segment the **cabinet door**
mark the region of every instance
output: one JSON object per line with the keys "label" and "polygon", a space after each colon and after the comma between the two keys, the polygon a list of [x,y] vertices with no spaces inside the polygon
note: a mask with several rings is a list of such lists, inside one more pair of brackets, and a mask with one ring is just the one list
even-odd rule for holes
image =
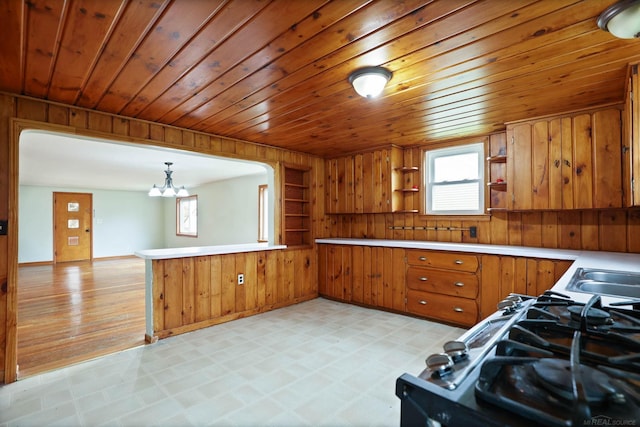
{"label": "cabinet door", "polygon": [[507,180],[510,190],[511,196],[507,202],[508,209],[515,210],[528,210],[532,208],[532,170],[531,166],[532,162],[531,129],[531,124],[518,124],[507,128],[507,135],[509,147],[507,151]]}
{"label": "cabinet door", "polygon": [[615,108],[595,112],[592,118],[593,140],[593,208],[615,208],[622,207],[622,167],[621,160],[622,156],[621,133],[621,112]]}
{"label": "cabinet door", "polygon": [[351,247],[347,245],[319,245],[319,252],[318,256],[319,262],[319,275],[318,292],[322,295],[344,301],[351,301],[352,284],[351,271]]}
{"label": "cabinet door", "polygon": [[627,131],[624,142],[625,148],[624,152],[626,173],[624,184],[627,196],[626,201],[626,206],[640,206],[640,78],[638,74],[638,64],[634,64],[630,70],[630,81],[627,104],[626,105],[626,127]]}
{"label": "cabinet door", "polygon": [[572,116],[511,125],[507,129],[508,142],[507,179],[510,195],[507,205],[510,210],[584,209],[622,207],[622,171],[621,159],[622,153],[621,118],[619,109],[612,108]]}

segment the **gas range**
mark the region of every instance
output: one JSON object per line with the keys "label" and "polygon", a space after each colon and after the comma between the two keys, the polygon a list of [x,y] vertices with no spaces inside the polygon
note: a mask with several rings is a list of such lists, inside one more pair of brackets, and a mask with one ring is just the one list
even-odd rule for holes
{"label": "gas range", "polygon": [[499,310],[462,335],[458,340],[446,343],[443,352],[426,357],[426,368],[418,375],[404,374],[396,381],[396,394],[401,400],[401,426],[459,426],[533,426],[640,425],[640,312],[638,299],[603,307],[599,296],[595,295],[586,303],[576,302],[564,295],[549,291],[537,298],[512,294],[499,304]]}

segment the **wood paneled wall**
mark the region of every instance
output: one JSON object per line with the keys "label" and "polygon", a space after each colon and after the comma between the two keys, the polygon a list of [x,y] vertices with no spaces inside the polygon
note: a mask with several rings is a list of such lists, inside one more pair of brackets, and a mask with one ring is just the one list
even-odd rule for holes
{"label": "wood paneled wall", "polygon": [[[187,150],[201,153],[266,162],[275,167],[277,184],[279,180],[279,164],[285,163],[310,167],[311,217],[312,238],[324,236],[324,189],[324,163],[322,159],[301,153],[250,143],[129,118],[122,117],[14,95],[0,93],[0,219],[9,219],[10,228],[7,236],[0,236],[0,381],[10,382],[15,380],[16,353],[17,289],[17,218],[18,164],[16,141],[12,136],[18,129],[40,129],[93,137]],[[280,190],[276,187],[276,234],[279,230],[280,206]],[[312,267],[315,272],[315,257],[309,257]]]}
{"label": "wood paneled wall", "polygon": [[[178,333],[182,333],[266,311],[314,298],[318,295],[314,249],[300,250],[276,250],[175,259],[157,260],[152,261],[153,277],[153,322],[154,336],[162,338]],[[237,284],[238,274],[244,274],[244,285]]]}
{"label": "wood paneled wall", "polygon": [[[606,251],[640,253],[640,209],[613,209],[588,211],[503,212],[494,214],[487,220],[436,219],[415,214],[376,214],[354,215],[332,215],[327,219],[328,237],[390,239],[510,245],[565,249]],[[471,238],[468,230],[458,230],[477,226],[477,238]],[[419,227],[430,228],[425,230]]]}

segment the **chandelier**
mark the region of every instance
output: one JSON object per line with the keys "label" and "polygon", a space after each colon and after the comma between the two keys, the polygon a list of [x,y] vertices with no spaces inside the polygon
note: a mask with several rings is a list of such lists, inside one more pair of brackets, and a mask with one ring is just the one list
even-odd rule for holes
{"label": "chandelier", "polygon": [[173,171],[169,167],[174,163],[170,162],[163,162],[168,167],[165,171],[166,175],[164,185],[161,187],[159,187],[154,184],[148,194],[149,196],[154,197],[160,196],[165,197],[185,197],[189,195],[187,191],[184,186],[179,188],[174,187],[172,180],[172,175]]}

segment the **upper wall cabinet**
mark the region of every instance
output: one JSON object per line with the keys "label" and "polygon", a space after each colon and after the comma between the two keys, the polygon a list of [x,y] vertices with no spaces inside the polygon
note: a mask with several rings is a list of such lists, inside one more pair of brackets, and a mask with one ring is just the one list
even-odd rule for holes
{"label": "upper wall cabinet", "polygon": [[404,188],[404,177],[408,174],[419,174],[418,164],[405,167],[403,163],[403,151],[400,147],[391,146],[389,148],[332,159],[326,160],[326,212],[330,214],[375,213],[384,213],[404,211],[404,200],[406,192],[416,193],[419,188]]}
{"label": "upper wall cabinet", "polygon": [[617,107],[554,118],[507,124],[507,180],[508,184],[507,209],[512,210],[538,210],[616,208],[622,206],[622,164],[621,112]]}
{"label": "upper wall cabinet", "polygon": [[638,73],[638,64],[632,64],[629,69],[629,75],[627,93],[625,105],[623,141],[623,174],[624,206],[640,206],[640,81]]}

